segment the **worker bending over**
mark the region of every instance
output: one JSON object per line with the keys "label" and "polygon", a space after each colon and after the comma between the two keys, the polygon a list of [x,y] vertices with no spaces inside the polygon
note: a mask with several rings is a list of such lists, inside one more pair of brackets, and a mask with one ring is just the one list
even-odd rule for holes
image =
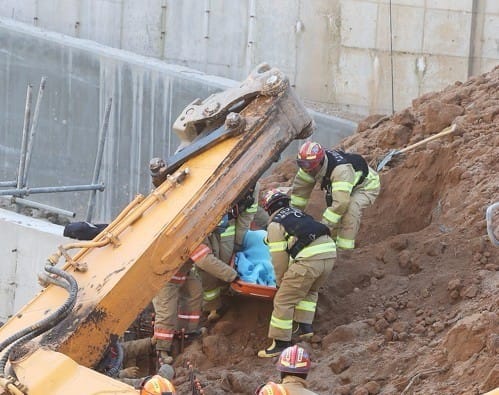
{"label": "worker bending over", "polygon": [[352,250],[355,246],[355,239],[359,229],[363,209],[373,204],[380,191],[380,184],[379,175],[370,167],[362,156],[354,153],[348,153],[338,150],[326,150],[317,142],[306,142],[301,147],[298,153],[297,162],[299,169],[294,179],[291,190],[291,206],[304,210],[307,204],[315,184],[319,182],[325,192],[326,208],[322,216],[322,222],[330,228],[332,237],[336,240],[337,247],[344,250]]}

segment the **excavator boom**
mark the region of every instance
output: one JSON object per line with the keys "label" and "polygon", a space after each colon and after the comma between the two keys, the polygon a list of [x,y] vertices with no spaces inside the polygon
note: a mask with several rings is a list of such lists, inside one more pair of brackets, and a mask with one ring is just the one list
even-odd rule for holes
{"label": "excavator boom", "polygon": [[[60,247],[48,260],[48,266],[55,266],[63,256],[67,262],[57,265],[77,281],[77,294],[72,303],[73,307],[57,325],[22,345],[12,347],[10,341],[54,312],[68,297],[68,290],[51,283],[6,323],[0,330],[0,352],[10,353],[10,363],[20,383],[15,388],[29,388],[29,395],[66,393],[81,394],[114,393],[134,393],[130,388],[89,370],[99,362],[112,336],[122,334],[139,314],[215,226],[237,198],[263,174],[292,140],[306,138],[312,133],[312,119],[291,88],[287,79],[279,70],[262,64],[240,86],[211,96],[204,102],[197,101],[188,106],[177,119],[174,128],[185,146],[198,146],[170,163],[169,175],[165,181],[147,196],[137,196],[102,233],[90,242],[78,242]],[[0,386],[11,388],[10,393],[15,393],[14,384],[0,377]],[[70,387],[71,380],[77,380],[80,384]],[[68,251],[77,250],[73,257]],[[44,360],[51,362],[42,366]]]}

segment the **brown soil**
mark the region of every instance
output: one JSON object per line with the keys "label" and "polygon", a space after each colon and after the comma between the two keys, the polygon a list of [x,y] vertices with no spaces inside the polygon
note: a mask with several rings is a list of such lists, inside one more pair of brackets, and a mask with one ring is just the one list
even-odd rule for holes
{"label": "brown soil", "polygon": [[[350,256],[340,254],[329,281],[322,292],[314,326],[317,333],[310,343],[301,343],[311,351],[313,363],[309,379],[310,389],[320,394],[480,394],[499,386],[499,251],[486,237],[485,209],[499,198],[499,66],[492,71],[415,99],[410,107],[384,119],[382,115],[371,116],[361,121],[355,134],[340,143],[342,148],[364,154],[373,166],[391,149],[399,149],[436,133],[452,123],[458,126],[454,134],[429,143],[392,160],[381,173],[382,191],[374,206],[366,210],[356,249]],[[176,361],[177,376],[175,382],[180,393],[189,393],[187,360],[193,364],[206,394],[252,394],[259,383],[278,379],[273,360],[261,360],[256,357],[257,350],[268,345],[267,330],[272,307],[270,302],[244,297],[227,298],[231,308],[221,321],[209,328],[207,335],[189,345]],[[277,166],[272,174],[262,180],[264,190],[272,186],[289,186],[296,171],[294,161],[286,161]],[[316,190],[307,211],[318,218],[325,207],[322,191]]]}

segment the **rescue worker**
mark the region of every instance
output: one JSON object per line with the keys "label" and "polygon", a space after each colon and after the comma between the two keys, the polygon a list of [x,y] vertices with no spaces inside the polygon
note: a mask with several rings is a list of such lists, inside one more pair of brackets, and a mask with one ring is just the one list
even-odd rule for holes
{"label": "rescue worker", "polygon": [[277,365],[277,370],[280,371],[281,380],[281,384],[270,382],[257,390],[257,395],[317,395],[315,392],[308,390],[306,381],[311,365],[309,354],[304,348],[295,345],[285,349],[280,355]]}
{"label": "rescue worker", "polygon": [[241,250],[245,234],[249,230],[257,209],[258,204],[257,199],[259,191],[258,183],[244,194],[223,218],[215,230],[207,238],[204,243],[209,251],[206,257],[195,262],[200,274],[203,288],[203,311],[209,314],[207,318],[209,322],[217,322],[225,312],[226,308],[222,303],[221,295],[227,284],[234,281],[237,277],[237,271],[230,265],[233,254]]}
{"label": "rescue worker", "polygon": [[[111,341],[102,359],[96,367],[97,371],[130,385],[138,389],[144,381],[145,377],[139,378],[139,374],[140,370],[138,366],[128,366],[134,364],[137,357],[146,355],[150,355],[155,352],[155,338],[145,338],[121,342],[116,337],[112,336]],[[168,379],[173,379],[175,372],[171,366],[164,364],[156,374]]]}
{"label": "rescue worker", "polygon": [[[200,276],[202,287],[202,310],[208,314],[207,319],[211,322],[218,321],[225,312],[226,308],[222,305],[221,294],[226,285],[236,279],[237,271],[230,264],[233,253],[241,248],[246,232],[249,228],[257,210],[259,188],[258,183],[246,192],[223,218],[215,230],[208,236],[200,247],[204,252],[199,256],[195,256],[196,269]],[[166,162],[160,158],[152,158],[149,167],[153,185],[157,188],[166,179],[167,169]],[[171,333],[162,335],[172,337]]]}
{"label": "rescue worker", "polygon": [[[173,359],[170,354],[175,336],[184,335],[188,338],[200,335],[199,324],[202,307],[202,287],[201,280],[193,265],[195,260],[199,259],[199,254],[202,249],[201,245],[192,254],[189,260],[185,262],[170,280],[153,299],[153,303],[155,311],[154,333],[159,366],[172,363]],[[152,182],[155,187],[159,187],[166,178],[167,167],[165,161],[160,158],[152,158],[149,165]]]}
{"label": "rescue worker", "polygon": [[379,175],[370,167],[362,156],[354,153],[348,153],[338,150],[325,150],[319,143],[308,141],[303,144],[299,150],[297,158],[297,162],[299,169],[294,179],[291,190],[291,206],[304,210],[316,183],[320,183],[321,189],[325,190],[326,208],[322,216],[322,222],[330,228],[332,236],[338,248],[344,250],[352,250],[355,246],[355,241],[360,225],[362,210],[374,202],[380,191],[380,182]]}
{"label": "rescue worker", "polygon": [[268,335],[272,340],[272,344],[268,348],[258,352],[258,356],[263,358],[278,356],[285,348],[290,347],[293,329],[293,319],[297,324],[296,335],[303,339],[313,337],[312,325],[316,309],[319,288],[327,279],[334,265],[336,254],[336,247],[334,241],[329,237],[329,228],[298,209],[290,207],[290,197],[279,190],[271,189],[264,196],[261,205],[270,215],[265,242],[269,247],[275,272],[276,282],[278,289],[274,297],[273,306]]}
{"label": "rescue worker", "polygon": [[140,388],[140,395],[176,395],[176,390],[173,384],[168,380],[158,375],[153,375],[155,376],[148,377],[144,380]]}
{"label": "rescue worker", "polygon": [[199,246],[193,253],[188,261],[182,265],[178,271],[153,299],[153,303],[155,311],[154,332],[154,337],[156,340],[156,350],[158,354],[158,362],[160,366],[164,364],[171,364],[173,360],[171,356],[171,350],[175,336],[181,335],[190,338],[200,335],[199,324],[202,306],[202,286],[201,281],[194,269],[193,264],[196,259],[199,259],[199,254],[202,253]]}

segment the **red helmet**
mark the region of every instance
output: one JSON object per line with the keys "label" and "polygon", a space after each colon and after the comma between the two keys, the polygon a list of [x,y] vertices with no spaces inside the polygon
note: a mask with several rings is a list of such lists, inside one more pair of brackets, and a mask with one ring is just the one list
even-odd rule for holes
{"label": "red helmet", "polygon": [[258,390],[257,395],[287,395],[288,393],[285,388],[281,385],[273,382],[269,382]]}
{"label": "red helmet", "polygon": [[290,197],[277,189],[269,189],[264,195],[261,201],[260,205],[268,212],[271,206],[277,202],[287,200],[288,203],[290,201]]}
{"label": "red helmet", "polygon": [[301,147],[298,153],[297,159],[297,163],[299,167],[305,171],[309,171],[313,170],[317,168],[321,165],[323,160],[325,156],[325,151],[323,147],[319,143],[307,141]]}
{"label": "red helmet", "polygon": [[309,354],[304,348],[295,345],[285,349],[280,355],[277,364],[277,370],[288,373],[295,374],[295,373],[306,374],[309,372],[311,365]]}
{"label": "red helmet", "polygon": [[172,383],[168,380],[158,375],[154,375],[146,379],[143,383],[140,390],[140,395],[176,395],[176,390]]}

